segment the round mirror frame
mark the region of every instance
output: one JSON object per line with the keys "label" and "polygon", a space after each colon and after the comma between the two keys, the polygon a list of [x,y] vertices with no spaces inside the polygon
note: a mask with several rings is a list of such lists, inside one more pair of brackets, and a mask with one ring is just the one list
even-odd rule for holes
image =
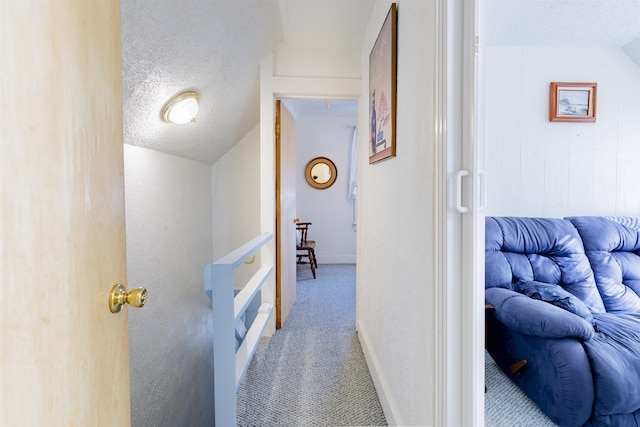
{"label": "round mirror frame", "polygon": [[[317,157],[309,161],[305,169],[305,177],[308,183],[313,187],[317,189],[325,189],[331,187],[335,182],[337,178],[337,169],[334,163],[329,159],[325,157]],[[326,164],[329,168],[331,172],[331,175],[328,181],[324,183],[317,182],[313,179],[312,172],[313,167],[322,163]]]}

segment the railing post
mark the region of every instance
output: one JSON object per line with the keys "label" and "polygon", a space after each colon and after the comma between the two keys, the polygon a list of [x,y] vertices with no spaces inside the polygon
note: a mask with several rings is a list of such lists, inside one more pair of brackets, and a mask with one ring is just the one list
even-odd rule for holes
{"label": "railing post", "polygon": [[207,266],[205,273],[205,280],[210,285],[205,287],[212,290],[213,324],[214,388],[215,427],[237,426],[236,398],[235,387],[236,380],[235,375],[235,361],[234,296],[233,282],[235,266],[227,264],[212,264]]}
{"label": "railing post", "polygon": [[[234,271],[243,261],[273,237],[272,233],[263,233],[217,261],[205,267],[204,289],[212,301],[213,333],[214,395],[214,425],[218,427],[236,427],[237,421],[236,392],[249,364],[266,325],[273,313],[273,308],[269,303],[261,304],[261,288],[266,278],[272,271],[274,265],[262,266],[236,296],[234,289]],[[243,331],[244,337],[236,351],[236,321],[245,317],[251,326],[247,331]]]}

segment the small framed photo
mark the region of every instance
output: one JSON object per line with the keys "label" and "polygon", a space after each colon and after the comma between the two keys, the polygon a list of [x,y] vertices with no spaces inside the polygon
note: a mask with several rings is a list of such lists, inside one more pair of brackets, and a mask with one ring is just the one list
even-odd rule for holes
{"label": "small framed photo", "polygon": [[550,121],[555,122],[596,122],[596,101],[597,83],[550,82]]}

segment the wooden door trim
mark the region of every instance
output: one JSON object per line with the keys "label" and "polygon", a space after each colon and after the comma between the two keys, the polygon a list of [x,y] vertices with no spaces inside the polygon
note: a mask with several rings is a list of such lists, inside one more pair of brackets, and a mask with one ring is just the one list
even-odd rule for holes
{"label": "wooden door trim", "polygon": [[281,139],[280,135],[281,113],[281,100],[276,100],[276,115],[274,131],[275,133],[275,196],[276,198],[275,203],[276,219],[275,223],[276,267],[275,271],[276,285],[275,303],[276,311],[276,329],[280,329],[282,325],[281,296],[282,288],[282,252],[281,227],[280,223],[281,217]]}

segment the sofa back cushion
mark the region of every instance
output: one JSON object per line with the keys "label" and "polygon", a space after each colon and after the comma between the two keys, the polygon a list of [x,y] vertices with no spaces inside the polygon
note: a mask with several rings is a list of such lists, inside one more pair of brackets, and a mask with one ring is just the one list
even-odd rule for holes
{"label": "sofa back cushion", "polygon": [[593,274],[580,237],[575,228],[569,221],[557,218],[495,217],[486,217],[485,224],[485,288],[500,287],[514,290],[514,283],[535,281],[560,286],[577,297],[594,313],[605,312],[604,304],[597,290]]}
{"label": "sofa back cushion", "polygon": [[640,218],[620,217],[582,217],[567,217],[577,229],[582,239],[587,256],[591,264],[597,286],[607,312],[618,313],[640,313]]}

